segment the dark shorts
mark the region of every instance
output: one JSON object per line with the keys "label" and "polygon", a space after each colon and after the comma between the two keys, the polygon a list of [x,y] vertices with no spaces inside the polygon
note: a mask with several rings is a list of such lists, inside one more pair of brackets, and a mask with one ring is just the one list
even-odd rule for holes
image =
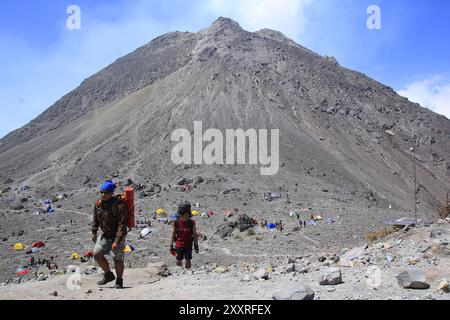
{"label": "dark shorts", "polygon": [[180,261],[184,259],[188,260],[192,260],[192,248],[178,248],[177,246],[176,250],[177,256],[176,255],[176,260]]}

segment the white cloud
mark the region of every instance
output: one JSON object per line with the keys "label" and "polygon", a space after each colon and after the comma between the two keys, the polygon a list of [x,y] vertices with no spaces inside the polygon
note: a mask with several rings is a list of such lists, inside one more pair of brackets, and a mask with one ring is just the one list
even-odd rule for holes
{"label": "white cloud", "polygon": [[407,98],[411,101],[415,102],[434,111],[435,112],[445,116],[450,120],[450,81],[445,79],[441,76],[435,76],[428,79],[417,81],[409,85],[403,90],[398,91],[399,94]]}
{"label": "white cloud", "polygon": [[208,0],[207,9],[219,16],[229,17],[239,22],[243,28],[253,32],[263,28],[268,28],[280,31],[297,42],[301,35],[305,30],[307,22],[305,16],[304,11],[312,1],[310,0]]}

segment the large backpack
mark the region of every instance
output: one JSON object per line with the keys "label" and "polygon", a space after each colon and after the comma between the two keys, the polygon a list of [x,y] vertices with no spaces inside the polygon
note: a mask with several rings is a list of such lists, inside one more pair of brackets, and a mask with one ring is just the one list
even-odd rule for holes
{"label": "large backpack", "polygon": [[[125,187],[125,192],[121,194],[114,196],[114,201],[112,205],[112,209],[113,215],[117,215],[118,206],[120,203],[124,203],[126,208],[128,218],[127,221],[127,227],[130,229],[135,227],[136,226],[135,222],[134,209],[134,189],[130,187],[126,188]],[[101,205],[101,199],[96,200],[96,206],[98,209]]]}

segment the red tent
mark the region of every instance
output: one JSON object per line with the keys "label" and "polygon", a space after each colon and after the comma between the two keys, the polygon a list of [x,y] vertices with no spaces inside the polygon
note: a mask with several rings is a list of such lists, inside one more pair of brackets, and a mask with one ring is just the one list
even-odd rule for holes
{"label": "red tent", "polygon": [[215,213],[211,210],[207,210],[209,211],[207,213],[208,217],[212,217],[214,214]]}
{"label": "red tent", "polygon": [[228,217],[226,218],[233,216],[234,214],[234,212],[230,210],[226,211],[225,211],[224,215],[226,216],[224,217]]}
{"label": "red tent", "polygon": [[37,241],[39,242],[34,242],[32,245],[32,247],[36,248],[40,248],[45,246],[45,243],[41,241]]}
{"label": "red tent", "polygon": [[85,257],[89,258],[94,256],[93,252],[94,251],[90,250],[84,254],[84,258]]}
{"label": "red tent", "polygon": [[23,271],[16,272],[16,276],[26,275],[26,274],[30,273],[30,270],[28,269],[24,269],[26,270],[21,270]]}

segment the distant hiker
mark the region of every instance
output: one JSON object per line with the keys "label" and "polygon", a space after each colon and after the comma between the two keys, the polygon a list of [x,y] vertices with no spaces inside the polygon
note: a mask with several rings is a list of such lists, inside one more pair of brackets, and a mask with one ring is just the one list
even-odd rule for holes
{"label": "distant hiker", "polygon": [[279,231],[282,232],[284,228],[283,227],[282,221],[280,220],[278,224]]}
{"label": "distant hiker", "polygon": [[303,226],[303,222],[304,221],[300,220],[299,221],[300,228],[304,227]]}
{"label": "distant hiker", "polygon": [[35,265],[35,261],[34,257],[31,257],[30,260],[30,265],[33,266]]}
{"label": "distant hiker", "polygon": [[[175,250],[176,254],[177,266],[182,266],[182,260],[185,259],[186,261],[185,265],[186,269],[190,269],[192,267],[191,263],[192,257],[192,245],[194,245],[195,252],[198,254],[199,250],[198,245],[198,239],[195,222],[191,218],[191,206],[189,202],[185,202],[178,205],[178,210],[179,220],[174,221],[173,230],[170,247],[171,253]],[[174,242],[175,244],[175,249],[174,247]]]}
{"label": "distant hiker", "polygon": [[[126,241],[128,220],[128,216],[126,204],[113,195],[116,187],[112,181],[108,180],[103,183],[100,189],[100,200],[96,202],[93,212],[92,240],[95,244],[94,251],[94,257],[104,272],[103,279],[97,282],[98,285],[104,285],[112,281],[116,280],[115,289],[123,289],[124,259],[124,250],[126,245]],[[109,264],[104,255],[112,253],[117,279],[111,271]],[[99,227],[102,231],[102,235],[98,239],[97,234]]]}
{"label": "distant hiker", "polygon": [[49,269],[51,270],[55,270],[59,268],[58,267],[56,263],[54,262],[54,258],[53,255],[50,259],[49,265]]}
{"label": "distant hiker", "polygon": [[303,222],[305,229],[307,227],[307,223],[305,219]]}

